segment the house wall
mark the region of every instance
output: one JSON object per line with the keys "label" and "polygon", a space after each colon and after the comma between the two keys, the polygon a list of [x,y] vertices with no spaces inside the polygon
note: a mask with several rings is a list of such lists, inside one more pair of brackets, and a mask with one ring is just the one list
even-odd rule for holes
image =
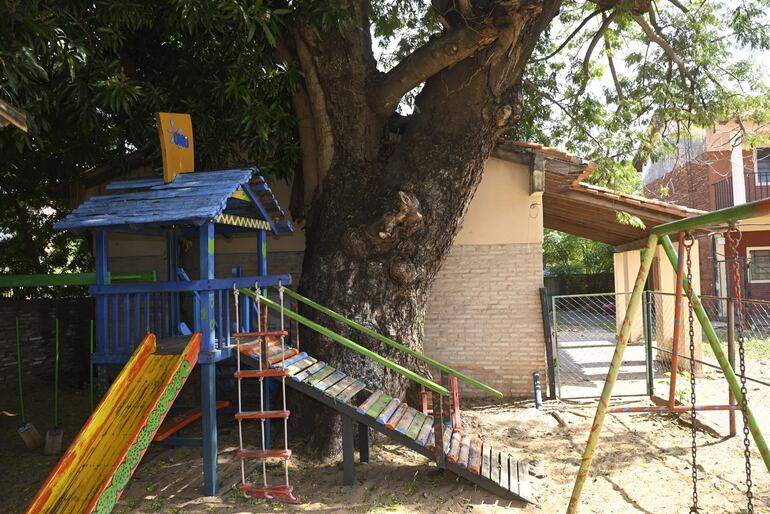
{"label": "house wall", "polygon": [[[747,258],[747,248],[766,247],[770,247],[770,230],[748,230],[742,230],[741,238],[738,244],[738,248],[739,256],[744,259]],[[753,282],[749,281],[748,287],[748,291],[744,294],[747,298],[759,300],[770,300],[770,283],[764,282]],[[732,259],[734,254],[728,240],[726,241],[725,250],[725,254],[728,259]],[[762,219],[746,221],[748,223],[764,224]],[[768,218],[765,222],[770,222]],[[727,272],[732,273],[729,269]]]}
{"label": "house wall", "polygon": [[[539,292],[543,284],[542,249],[543,226],[542,199],[540,195],[529,196],[529,171],[527,166],[492,158],[487,163],[483,178],[469,207],[456,240],[434,282],[426,313],[424,347],[425,354],[483,381],[511,396],[528,396],[532,394],[532,372],[540,371],[546,384],[545,350]],[[166,276],[164,239],[112,234],[109,240],[109,268],[114,271],[155,270],[162,281]],[[256,275],[256,235],[216,238],[216,277],[228,277],[233,266],[240,266],[242,275]],[[300,282],[305,234],[301,229],[289,236],[268,238],[269,270],[271,274],[291,273],[295,286]],[[195,240],[183,240],[181,245],[191,250],[182,254],[181,264],[192,278],[199,276]],[[288,204],[290,186],[282,181],[270,184],[283,206]],[[476,390],[464,390],[464,394],[473,395]]]}

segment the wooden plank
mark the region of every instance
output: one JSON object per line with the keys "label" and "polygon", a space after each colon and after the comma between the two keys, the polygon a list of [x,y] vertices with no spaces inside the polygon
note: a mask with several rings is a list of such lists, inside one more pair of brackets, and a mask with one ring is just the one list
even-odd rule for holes
{"label": "wooden plank", "polygon": [[324,368],[311,375],[304,380],[305,383],[311,386],[313,386],[333,373],[337,370],[333,366],[327,365]]}
{"label": "wooden plank", "polygon": [[341,402],[348,403],[361,391],[366,387],[364,383],[359,380],[357,380],[335,396],[336,400]]}
{"label": "wooden plank", "polygon": [[470,455],[471,435],[466,433],[462,437],[460,446],[460,450],[458,458],[458,464],[466,468],[468,467],[469,455]]}
{"label": "wooden plank", "polygon": [[415,440],[425,420],[426,415],[418,411],[414,418],[414,419],[408,428],[405,434],[408,437],[413,440]]}
{"label": "wooden plank", "polygon": [[314,387],[320,391],[324,391],[338,382],[347,376],[345,373],[339,370],[333,371],[333,373],[314,385]]}
{"label": "wooden plank", "polygon": [[317,362],[317,359],[311,356],[308,356],[286,367],[290,376],[294,375],[306,369]]}
{"label": "wooden plank", "polygon": [[396,426],[395,430],[400,433],[405,434],[415,417],[418,412],[415,408],[409,407],[407,411],[403,416]]}
{"label": "wooden plank", "polygon": [[447,454],[447,458],[450,462],[455,463],[459,461],[462,439],[462,434],[458,431],[454,431],[452,435],[451,440],[449,451]]}
{"label": "wooden plank", "polygon": [[318,361],[313,364],[304,370],[292,376],[291,378],[296,381],[304,381],[308,377],[322,369],[326,366],[326,363],[322,361]]}
{"label": "wooden plank", "polygon": [[373,405],[378,401],[380,397],[382,397],[384,393],[379,390],[373,393],[367,400],[360,405],[356,409],[359,414],[365,414],[371,407]]}
{"label": "wooden plank", "polygon": [[443,432],[443,443],[442,447],[445,454],[448,454],[450,449],[453,431],[449,426],[445,425]]}
{"label": "wooden plank", "polygon": [[376,421],[381,424],[385,424],[392,416],[398,407],[401,402],[396,398],[392,398],[390,401],[380,413],[376,418]]}
{"label": "wooden plank", "polygon": [[277,363],[272,366],[275,368],[288,368],[292,365],[299,362],[304,359],[308,357],[304,351],[298,354],[286,359],[283,363]]}
{"label": "wooden plank", "polygon": [[432,436],[433,420],[433,416],[427,416],[424,421],[422,426],[415,440],[419,445],[426,446],[429,442],[431,434]]}
{"label": "wooden plank", "polygon": [[509,461],[509,455],[505,454],[501,454],[500,467],[500,479],[499,484],[502,488],[510,490],[510,484]]}
{"label": "wooden plank", "polygon": [[486,478],[490,478],[491,474],[490,464],[491,464],[491,448],[492,447],[483,442],[481,451],[482,453],[481,475]]}
{"label": "wooden plank", "polygon": [[431,451],[435,450],[435,434],[433,429],[431,427],[431,429],[427,442],[425,443],[425,447]]}
{"label": "wooden plank", "polygon": [[490,462],[491,467],[490,478],[492,482],[499,484],[500,482],[500,458],[501,456],[499,451],[494,449],[490,449],[491,463]]}
{"label": "wooden plank", "polygon": [[336,397],[339,393],[343,392],[346,388],[356,382],[355,377],[347,376],[329,388],[324,391],[326,395],[332,397],[332,398]]}
{"label": "wooden plank", "polygon": [[404,401],[398,407],[386,424],[386,427],[393,430],[397,427],[396,426],[406,412],[408,411],[409,407]]}
{"label": "wooden plank", "polygon": [[480,438],[473,436],[470,442],[470,447],[468,463],[467,467],[472,473],[476,474],[480,474],[481,465],[482,457],[482,442]]}
{"label": "wooden plank", "polygon": [[529,482],[529,465],[524,461],[519,460],[515,460],[516,469],[517,473],[517,481],[520,483]]}
{"label": "wooden plank", "polygon": [[366,415],[373,418],[377,417],[392,399],[392,397],[386,394],[384,394],[366,411]]}

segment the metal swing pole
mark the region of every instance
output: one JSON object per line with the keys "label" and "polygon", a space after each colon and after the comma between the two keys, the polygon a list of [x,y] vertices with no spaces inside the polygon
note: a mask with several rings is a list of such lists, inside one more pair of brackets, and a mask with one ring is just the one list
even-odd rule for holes
{"label": "metal swing pole", "polygon": [[[709,319],[698,294],[693,290],[692,295],[693,307],[696,316],[705,334],[713,352],[737,401],[739,406],[743,398],[739,381],[722,348],[718,337]],[[759,425],[751,409],[747,407],[747,415],[749,423],[749,428],[766,468],[770,473],[770,452]],[[662,235],[661,241],[668,258],[673,266],[676,262],[676,253],[670,238],[666,235]],[[685,292],[689,292],[690,284],[686,279],[684,283]]]}
{"label": "metal swing pole", "polygon": [[673,331],[670,382],[668,404],[668,408],[674,408],[676,401],[676,385],[678,373],[678,364],[679,342],[681,334],[683,305],[684,266],[685,232],[679,233],[678,259],[675,298],[675,315]]}
{"label": "metal swing pole", "polygon": [[573,514],[577,512],[581,493],[590,469],[595,449],[598,443],[614,385],[617,378],[624,353],[631,335],[631,328],[635,315],[640,306],[644,288],[658,242],[658,235],[651,234],[642,258],[639,270],[617,341],[615,350],[596,411],[587,443],[583,455],[567,510],[567,514]]}

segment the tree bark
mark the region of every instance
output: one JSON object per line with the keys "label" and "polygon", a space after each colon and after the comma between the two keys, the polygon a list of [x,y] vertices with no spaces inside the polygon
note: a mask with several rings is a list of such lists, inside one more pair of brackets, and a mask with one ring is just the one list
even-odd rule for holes
{"label": "tree bark", "polygon": [[[310,142],[332,160],[316,187],[307,213],[306,244],[301,283],[301,293],[381,333],[421,351],[426,304],[433,280],[446,258],[467,207],[481,179],[484,165],[500,135],[516,123],[522,112],[520,86],[523,70],[538,38],[558,10],[559,1],[501,2],[464,2],[464,7],[474,15],[458,25],[456,12],[447,15],[446,30],[388,74],[379,72],[372,54],[366,2],[348,2],[352,25],[345,31],[314,32],[300,29],[296,38],[310,53],[299,60],[305,74],[317,85],[307,84],[308,91],[319,88],[323,93],[309,94],[313,114],[323,111],[325,124]],[[369,386],[403,398],[411,384],[395,373],[307,330],[302,334],[303,348],[313,355],[363,380]],[[300,425],[313,428],[310,445],[326,456],[340,452],[339,425],[333,414],[315,404],[298,409]],[[404,355],[307,310],[303,313],[394,361],[426,374],[427,370]],[[395,99],[419,82],[423,84],[413,114],[401,119],[394,130]],[[475,28],[478,38],[468,38],[467,27]],[[453,50],[456,40],[464,45]]]}

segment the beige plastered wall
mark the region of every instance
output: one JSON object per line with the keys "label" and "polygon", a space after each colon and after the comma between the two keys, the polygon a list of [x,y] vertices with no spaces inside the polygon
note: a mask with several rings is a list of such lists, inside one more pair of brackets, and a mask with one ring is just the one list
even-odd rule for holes
{"label": "beige plastered wall", "polygon": [[[653,316],[652,320],[655,344],[658,348],[656,359],[665,364],[665,369],[669,369],[670,357],[673,344],[676,281],[677,271],[670,263],[661,245],[656,248],[651,271],[656,288],[651,297],[653,304]],[[615,271],[616,299],[616,322],[619,331],[624,318],[636,278],[639,271],[641,250],[617,252],[614,257]],[[642,304],[633,315],[630,342],[635,343],[643,343],[643,327]],[[700,282],[698,245],[694,244],[691,249],[692,271],[692,283],[696,292],[700,293]],[[683,297],[683,333],[679,341],[679,355],[688,355],[687,322],[687,299]],[[694,325],[695,355],[697,359],[702,359],[702,330],[696,319]],[[689,369],[689,361],[680,359],[678,369]]]}

